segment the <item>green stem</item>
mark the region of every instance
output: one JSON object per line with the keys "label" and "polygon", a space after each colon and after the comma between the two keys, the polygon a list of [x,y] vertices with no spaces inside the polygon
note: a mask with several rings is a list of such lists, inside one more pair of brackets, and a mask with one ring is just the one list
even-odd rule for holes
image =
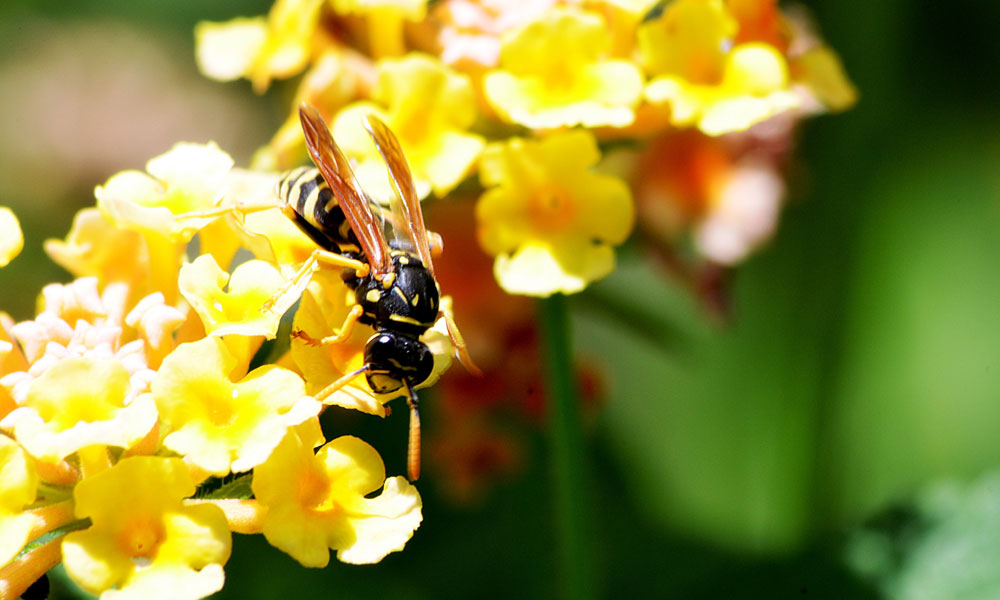
{"label": "green stem", "polygon": [[557,294],[540,302],[538,314],[543,343],[550,436],[555,521],[559,571],[557,579],[562,597],[575,599],[599,597],[592,561],[592,551],[587,511],[588,505],[584,444],[582,435],[578,396],[576,392],[572,362],[567,301],[564,296]]}

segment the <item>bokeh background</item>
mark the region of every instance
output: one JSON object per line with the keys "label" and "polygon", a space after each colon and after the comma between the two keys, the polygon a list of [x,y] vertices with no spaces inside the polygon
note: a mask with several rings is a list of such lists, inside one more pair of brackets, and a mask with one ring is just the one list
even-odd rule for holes
{"label": "bokeh background", "polygon": [[[596,375],[597,401],[586,410],[589,520],[598,597],[757,598],[1000,598],[1000,195],[1000,4],[986,1],[825,0],[807,3],[828,43],[838,51],[862,98],[852,111],[805,122],[789,175],[790,199],[775,239],[730,275],[731,318],[715,320],[635,246],[623,249],[617,273],[571,301],[576,354]],[[43,255],[42,240],[66,235],[76,209],[93,203],[92,188],[120,169],[137,168],[178,141],[216,141],[242,164],[281,125],[292,90],[288,85],[256,97],[245,82],[222,84],[202,78],[194,67],[193,24],[267,12],[271,2],[79,0],[75,2],[7,0],[0,4],[0,202],[16,211],[27,235],[25,253],[0,272],[0,307],[18,319],[30,318],[40,286],[69,277]],[[556,590],[551,487],[544,422],[511,418],[502,426],[518,444],[514,466],[496,471],[477,494],[456,494],[428,469],[421,483],[425,522],[405,550],[370,568],[334,563],[324,570],[306,570],[257,536],[237,536],[222,598],[323,597],[551,597]],[[360,435],[381,450],[391,472],[401,472],[406,423],[401,417],[381,421],[343,415],[325,425]],[[429,439],[450,427],[428,395],[422,409]],[[56,575],[52,598],[82,597]]]}

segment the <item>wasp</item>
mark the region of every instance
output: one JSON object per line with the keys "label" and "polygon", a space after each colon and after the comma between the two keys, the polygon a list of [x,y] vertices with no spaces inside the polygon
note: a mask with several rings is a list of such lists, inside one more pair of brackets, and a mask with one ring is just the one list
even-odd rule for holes
{"label": "wasp", "polygon": [[316,341],[302,332],[292,332],[310,344],[337,344],[347,339],[358,321],[376,330],[364,347],[364,366],[330,384],[315,397],[320,401],[363,374],[376,394],[406,391],[410,415],[407,469],[410,481],[418,479],[420,468],[420,419],[415,388],[431,375],[434,356],[420,338],[440,317],[444,317],[448,332],[462,364],[473,373],[478,372],[451,315],[440,308],[440,290],[434,272],[432,245],[440,247],[440,240],[427,231],[408,164],[398,141],[388,126],[374,115],[365,116],[363,123],[388,169],[394,193],[388,214],[394,237],[392,245],[385,238],[383,209],[366,197],[348,161],[316,109],[304,103],[298,109],[308,152],[316,168],[298,168],[286,174],[277,185],[282,211],[319,246],[288,283],[285,290],[299,288],[317,270],[324,267],[342,268],[342,279],[354,293],[355,303],[338,333]]}

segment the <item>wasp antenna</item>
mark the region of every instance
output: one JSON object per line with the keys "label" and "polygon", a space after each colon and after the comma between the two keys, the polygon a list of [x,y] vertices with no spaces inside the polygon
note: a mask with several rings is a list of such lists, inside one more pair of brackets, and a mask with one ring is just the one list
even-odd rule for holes
{"label": "wasp antenna", "polygon": [[408,400],[410,411],[408,450],[407,462],[408,478],[411,482],[418,480],[420,473],[420,463],[421,433],[420,418],[418,408],[418,397],[414,389],[407,380],[403,381],[409,395]]}
{"label": "wasp antenna", "polygon": [[370,365],[366,365],[352,372],[346,374],[330,384],[314,396],[315,400],[322,402],[329,396],[343,388],[355,378],[371,369]]}

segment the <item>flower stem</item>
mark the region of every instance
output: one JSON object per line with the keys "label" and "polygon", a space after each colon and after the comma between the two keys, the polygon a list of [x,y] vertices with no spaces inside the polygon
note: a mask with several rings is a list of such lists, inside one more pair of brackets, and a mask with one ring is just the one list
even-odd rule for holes
{"label": "flower stem", "polygon": [[584,447],[578,401],[573,374],[567,302],[564,296],[557,294],[540,302],[538,313],[543,342],[543,353],[546,369],[546,387],[550,435],[554,506],[559,564],[559,592],[564,598],[598,598],[592,561],[588,508]]}
{"label": "flower stem", "polygon": [[61,561],[61,539],[55,539],[18,558],[0,569],[0,598],[18,598],[33,583]]}

